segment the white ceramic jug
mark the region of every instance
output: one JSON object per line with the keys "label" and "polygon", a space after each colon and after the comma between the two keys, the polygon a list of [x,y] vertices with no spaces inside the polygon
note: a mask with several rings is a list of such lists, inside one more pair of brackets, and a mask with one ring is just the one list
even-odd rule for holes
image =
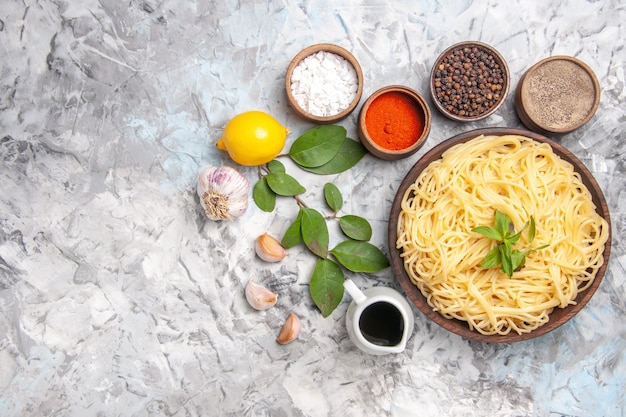
{"label": "white ceramic jug", "polygon": [[414,326],[414,315],[410,306],[402,294],[392,288],[384,287],[375,287],[362,291],[350,280],[345,280],[344,287],[353,299],[347,311],[346,320],[348,335],[358,348],[365,352],[376,355],[381,355],[402,352],[405,348],[408,340],[412,334]]}

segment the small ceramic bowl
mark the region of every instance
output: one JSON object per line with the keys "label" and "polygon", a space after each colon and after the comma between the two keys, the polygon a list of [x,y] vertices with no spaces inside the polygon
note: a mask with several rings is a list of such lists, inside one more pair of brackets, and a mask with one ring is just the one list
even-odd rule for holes
{"label": "small ceramic bowl", "polygon": [[465,41],[451,46],[442,53],[436,60],[431,70],[430,81],[431,96],[435,106],[442,114],[450,119],[461,122],[467,122],[481,120],[493,114],[502,106],[509,92],[510,80],[508,66],[502,55],[491,46],[481,42],[473,41]]}
{"label": "small ceramic bowl", "polygon": [[600,88],[599,83],[593,71],[583,62],[575,58],[567,56],[554,56],[540,61],[531,67],[522,77],[517,86],[515,94],[515,108],[523,124],[529,129],[545,134],[565,134],[577,129],[589,121],[595,113],[599,105],[600,97]]}
{"label": "small ceramic bowl", "polygon": [[[339,121],[345,118],[352,113],[359,103],[362,95],[363,87],[363,73],[360,65],[356,58],[347,50],[337,45],[324,43],[309,46],[304,49],[295,56],[290,63],[287,69],[285,83],[287,98],[290,105],[299,116],[309,121],[320,124],[331,124]],[[324,85],[312,86],[302,80],[303,85],[298,84],[298,80],[294,79],[294,73],[300,65],[306,65],[305,59],[311,57],[319,52],[324,52],[336,55],[342,58],[350,64],[354,70],[356,78],[356,92],[352,94],[352,100],[347,104],[335,112],[329,114],[323,115],[318,111],[309,110],[307,104],[300,105],[297,96],[305,91],[310,92],[313,88],[318,89],[322,87],[332,86],[332,84]],[[337,80],[330,80],[338,83],[337,88],[331,88],[332,92],[345,90],[346,86],[344,82]],[[320,101],[327,101],[328,95],[321,97],[315,91],[310,94]],[[326,72],[319,77],[322,81],[330,77],[330,73]],[[316,105],[310,107],[324,107],[319,103],[313,103]],[[328,106],[327,102],[324,106]]]}
{"label": "small ceramic bowl", "polygon": [[[425,143],[429,134],[431,125],[431,110],[423,97],[411,88],[399,85],[393,85],[379,89],[368,98],[360,110],[358,122],[358,134],[361,142],[372,155],[384,160],[396,160],[410,156],[419,150]],[[410,120],[410,124],[406,125],[406,120]]]}

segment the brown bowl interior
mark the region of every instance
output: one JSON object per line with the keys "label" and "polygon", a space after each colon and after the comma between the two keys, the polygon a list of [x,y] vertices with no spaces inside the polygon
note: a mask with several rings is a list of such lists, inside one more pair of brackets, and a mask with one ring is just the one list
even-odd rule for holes
{"label": "brown bowl interior", "polygon": [[[380,88],[368,98],[360,110],[358,122],[358,132],[359,138],[368,151],[375,156],[384,160],[396,160],[410,156],[419,150],[425,143],[430,132],[431,122],[432,117],[429,106],[422,96],[412,89],[404,86],[396,85]],[[365,120],[368,109],[374,100],[380,96],[390,92],[398,92],[404,94],[413,100],[423,117],[424,127],[421,134],[414,144],[406,148],[398,150],[392,150],[382,147],[375,142],[368,133]]]}
{"label": "brown bowl interior", "polygon": [[[599,105],[600,99],[600,85],[592,69],[583,62],[575,58],[567,56],[554,56],[542,60],[535,64],[522,75],[515,91],[515,109],[520,119],[527,128],[540,133],[560,135],[574,131],[588,122],[594,115]],[[549,95],[541,99],[536,93],[539,85],[551,90],[555,97],[550,97],[549,102],[558,102],[562,109],[562,113],[549,108],[552,103],[543,102]],[[566,118],[561,121],[560,117]],[[568,124],[564,121],[569,119]]]}
{"label": "brown bowl interior", "polygon": [[[525,130],[509,128],[487,128],[468,131],[447,139],[427,152],[409,171],[403,180],[392,203],[388,228],[388,243],[392,268],[402,287],[408,297],[425,316],[445,329],[468,339],[484,342],[499,343],[517,342],[534,338],[545,334],[561,326],[581,310],[591,298],[603,279],[608,263],[611,247],[611,226],[609,210],[602,191],[590,172],[578,158],[564,147],[539,134]],[[545,142],[550,144],[557,155],[574,166],[575,170],[581,175],[583,182],[590,192],[599,214],[606,219],[609,225],[609,236],[603,253],[604,263],[599,270],[591,286],[577,296],[575,305],[571,305],[565,308],[556,308],[550,315],[550,320],[542,326],[530,332],[520,335],[516,334],[500,335],[484,335],[469,328],[466,322],[454,319],[447,319],[431,308],[417,286],[413,284],[405,270],[403,261],[400,255],[400,250],[396,248],[398,217],[401,210],[401,202],[405,191],[417,178],[421,171],[433,161],[439,159],[446,150],[459,143],[466,142],[480,135],[490,136],[510,135],[508,134],[527,136],[539,142]]]}
{"label": "brown bowl interior", "polygon": [[[495,49],[491,46],[481,42],[473,41],[461,42],[451,46],[439,55],[432,68],[430,76],[430,86],[431,96],[435,106],[443,115],[452,120],[463,122],[477,121],[485,118],[496,112],[504,103],[509,91],[510,85],[510,78],[508,66],[503,56]],[[495,60],[500,66],[504,73],[504,86],[500,93],[501,97],[497,103],[487,111],[475,116],[459,116],[448,111],[437,98],[435,83],[436,73],[438,67],[450,52],[467,47],[475,47],[487,51],[492,54]]]}
{"label": "brown bowl interior", "polygon": [[[357,59],[347,50],[337,45],[326,43],[322,43],[309,46],[304,49],[295,56],[290,63],[287,69],[285,81],[285,87],[288,101],[290,105],[299,116],[307,120],[320,124],[332,124],[345,118],[352,113],[360,101],[363,90],[363,73],[360,65]],[[335,115],[323,117],[314,115],[307,112],[299,106],[293,95],[291,87],[291,82],[294,69],[298,64],[307,57],[321,51],[326,51],[340,56],[347,60],[355,69],[357,76],[358,84],[356,96],[347,108]]]}

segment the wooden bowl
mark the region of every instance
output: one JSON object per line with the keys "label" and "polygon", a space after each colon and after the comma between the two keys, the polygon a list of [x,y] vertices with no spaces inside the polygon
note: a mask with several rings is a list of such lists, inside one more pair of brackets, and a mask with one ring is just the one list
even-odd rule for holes
{"label": "wooden bowl", "polygon": [[[309,121],[320,124],[331,124],[339,121],[345,118],[352,113],[359,103],[363,92],[363,73],[360,65],[356,58],[347,50],[337,45],[324,43],[309,46],[304,49],[295,56],[290,63],[287,69],[285,83],[287,98],[290,105],[299,116]],[[306,58],[321,51],[331,53],[341,57],[350,63],[355,70],[358,84],[356,93],[353,99],[346,108],[335,114],[324,116],[316,115],[311,113],[299,105],[292,88],[292,79],[295,68]]]}
{"label": "wooden bowl", "polygon": [[[465,132],[448,139],[428,151],[409,171],[403,180],[392,204],[388,229],[388,242],[392,269],[408,297],[425,316],[447,330],[468,339],[484,342],[501,343],[508,343],[528,340],[545,334],[559,327],[568,321],[584,307],[594,294],[601,282],[608,266],[611,247],[611,226],[609,210],[602,191],[590,172],[576,156],[564,147],[539,134],[521,129],[505,128],[485,128]],[[414,183],[418,176],[431,162],[440,158],[443,152],[457,144],[466,142],[480,135],[491,136],[510,135],[508,134],[526,136],[536,141],[549,143],[557,155],[574,166],[575,170],[581,175],[583,182],[590,192],[597,211],[609,224],[609,236],[605,246],[603,254],[604,261],[590,287],[579,293],[575,300],[577,304],[562,308],[555,308],[551,314],[549,321],[531,332],[518,335],[515,331],[505,335],[484,335],[469,328],[466,322],[454,319],[448,319],[437,312],[433,311],[418,288],[410,279],[404,267],[400,252],[396,247],[398,219],[405,190]]]}
{"label": "wooden bowl", "polygon": [[[443,115],[452,120],[463,122],[477,121],[486,118],[498,110],[503,104],[509,92],[510,80],[508,65],[502,55],[493,47],[484,43],[475,41],[467,41],[455,44],[446,49],[436,60],[431,70],[430,81],[431,96],[435,106]],[[475,54],[485,54],[493,65],[493,68],[484,68]],[[455,57],[459,59],[461,63],[460,68],[456,68],[454,62]],[[496,80],[490,80],[489,76],[497,75]],[[478,70],[480,65],[481,76],[474,70]],[[470,67],[463,67],[463,62]]]}
{"label": "wooden bowl", "polygon": [[558,135],[572,132],[587,123],[594,115],[599,105],[600,99],[600,85],[594,73],[589,66],[575,58],[567,56],[554,56],[540,61],[523,74],[517,86],[515,93],[515,106],[517,114],[524,125],[531,130],[546,134],[554,134]]}
{"label": "wooden bowl", "polygon": [[[358,125],[358,135],[360,140],[369,152],[380,159],[387,160],[395,160],[407,157],[413,154],[423,146],[426,141],[430,131],[432,117],[429,106],[422,96],[410,88],[398,85],[392,85],[380,89],[371,95],[363,105],[359,114]],[[390,93],[400,94],[400,97],[409,99],[406,103],[410,103],[416,117],[418,127],[417,134],[408,146],[397,149],[391,149],[382,145],[373,139],[370,134],[375,132],[368,132],[366,120],[368,112],[375,100]],[[394,119],[392,114],[386,113],[390,125]],[[394,138],[393,134],[389,134],[384,138],[378,139]],[[390,133],[395,127],[389,125]]]}

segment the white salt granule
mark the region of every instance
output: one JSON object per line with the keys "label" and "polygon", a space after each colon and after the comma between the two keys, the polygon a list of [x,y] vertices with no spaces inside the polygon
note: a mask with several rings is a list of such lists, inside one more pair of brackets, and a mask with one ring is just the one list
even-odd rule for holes
{"label": "white salt granule", "polygon": [[339,55],[324,51],[319,51],[303,59],[293,70],[291,81],[291,91],[298,105],[305,111],[315,116],[326,117],[338,114],[347,108],[354,99],[358,88],[358,80],[356,72],[351,63]]}

